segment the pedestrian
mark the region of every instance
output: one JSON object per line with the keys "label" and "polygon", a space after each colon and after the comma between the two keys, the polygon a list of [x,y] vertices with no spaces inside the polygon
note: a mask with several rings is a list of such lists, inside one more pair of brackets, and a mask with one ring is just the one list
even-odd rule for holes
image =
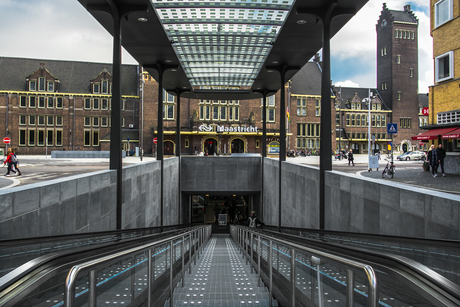
{"label": "pedestrian", "polygon": [[256,212],[254,211],[252,211],[252,213],[250,217],[249,216],[248,225],[251,228],[259,228],[261,224],[262,225],[266,225],[264,223],[257,219]]}
{"label": "pedestrian", "polygon": [[10,175],[11,170],[13,172],[17,175],[17,173],[14,169],[14,164],[17,160],[14,154],[11,149],[10,147],[7,152],[7,157],[4,161],[3,164],[8,164],[8,168],[7,172],[5,176],[7,177],[11,176]]}
{"label": "pedestrian", "polygon": [[[445,177],[444,166],[444,160],[446,156],[446,152],[445,151],[442,147],[442,144],[439,144],[437,149],[436,149],[438,157],[438,167],[439,165],[441,166],[442,176]],[[437,174],[437,170],[436,168],[436,172]]]}
{"label": "pedestrian", "polygon": [[215,214],[215,223],[218,224],[218,218],[220,213],[220,209],[218,204],[216,203],[214,207],[214,210],[213,210]]}
{"label": "pedestrian", "polygon": [[378,160],[381,160],[380,155],[381,155],[380,150],[377,152]]}
{"label": "pedestrian", "polygon": [[13,162],[14,164],[14,166],[17,172],[17,176],[21,176],[22,174],[19,168],[19,160],[18,160],[15,152],[13,151],[15,162]]}
{"label": "pedestrian", "polygon": [[438,164],[439,160],[438,158],[438,154],[436,150],[434,145],[431,145],[430,149],[428,153],[428,159],[431,169],[433,178],[437,177],[436,171]]}
{"label": "pedestrian", "polygon": [[352,164],[353,167],[354,165],[354,159],[352,149],[350,149],[348,156],[348,166],[350,166],[350,161]]}

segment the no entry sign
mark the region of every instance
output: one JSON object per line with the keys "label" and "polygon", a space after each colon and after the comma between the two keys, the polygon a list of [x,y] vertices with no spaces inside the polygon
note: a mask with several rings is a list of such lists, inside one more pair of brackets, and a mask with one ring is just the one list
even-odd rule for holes
{"label": "no entry sign", "polygon": [[4,145],[5,144],[10,144],[11,140],[9,137],[7,137],[3,138]]}
{"label": "no entry sign", "polygon": [[155,138],[157,137],[153,138],[153,143],[156,144],[157,144],[157,138]]}

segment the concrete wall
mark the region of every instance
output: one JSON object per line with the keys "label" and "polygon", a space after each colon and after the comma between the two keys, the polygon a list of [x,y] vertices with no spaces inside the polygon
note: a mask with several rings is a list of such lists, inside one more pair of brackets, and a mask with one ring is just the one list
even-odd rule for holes
{"label": "concrete wall", "polygon": [[[110,151],[51,151],[51,158],[110,158]],[[126,151],[122,151],[122,158],[126,158]]]}
{"label": "concrete wall", "polygon": [[333,230],[413,237],[460,240],[460,218],[459,214],[460,196],[413,187],[388,181],[359,177],[355,175],[332,171],[326,174],[326,229]]}
{"label": "concrete wall", "polygon": [[68,234],[79,232],[89,232],[115,229],[115,210],[116,184],[116,171],[105,170],[92,173],[79,175],[46,182],[21,186],[5,190],[0,190],[0,239],[7,239]]}
{"label": "concrete wall", "polygon": [[[319,200],[319,170],[315,167],[283,162],[282,169],[282,202],[281,206],[282,210],[282,226],[290,227],[315,228],[319,228],[319,212],[318,208]],[[278,159],[274,159],[266,158],[264,165],[264,188],[263,203],[264,223],[271,225],[278,225],[279,221],[279,163]]]}
{"label": "concrete wall", "polygon": [[261,187],[260,179],[261,169],[261,157],[181,157],[181,170],[182,174],[181,183],[181,191],[188,193],[207,193],[218,192],[235,194],[236,193],[256,193],[260,191]]}
{"label": "concrete wall", "polygon": [[[111,230],[116,229],[116,171],[106,170],[45,182],[21,186],[5,190],[0,190],[0,239],[8,239],[67,234]],[[122,227],[126,229],[156,226],[160,226],[160,168],[161,162],[155,161],[124,167],[122,172],[123,182]],[[163,225],[172,225],[178,223],[179,204],[177,191],[178,187],[178,158],[164,159],[164,218]]]}
{"label": "concrete wall", "polygon": [[[334,171],[326,172],[325,226],[326,230],[346,231],[353,232],[426,238],[460,240],[460,196],[417,188],[393,182],[374,179]],[[319,171],[317,167],[313,167],[283,162],[282,169],[282,226],[317,229],[319,225]],[[279,161],[274,159],[265,159],[264,168],[264,179],[263,214],[264,222],[269,225],[278,226],[278,183]]]}
{"label": "concrete wall", "polygon": [[[445,174],[446,173],[455,174],[460,174],[460,155],[457,153],[447,153],[447,155],[444,161]],[[438,169],[439,173],[441,171],[440,166]]]}

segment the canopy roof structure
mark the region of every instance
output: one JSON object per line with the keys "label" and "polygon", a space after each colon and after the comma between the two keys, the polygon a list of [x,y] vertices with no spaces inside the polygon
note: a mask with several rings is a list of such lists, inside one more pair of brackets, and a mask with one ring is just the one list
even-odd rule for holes
{"label": "canopy roof structure", "polygon": [[[261,97],[260,91],[265,90],[273,93],[281,88],[280,77],[275,68],[284,66],[299,69],[322,48],[322,26],[321,15],[333,5],[333,18],[330,25],[332,38],[368,0],[205,0],[78,0],[110,34],[114,34],[114,19],[111,13],[113,2],[122,10],[121,26],[122,46],[157,80],[158,72],[155,68],[160,64],[172,68],[165,71],[162,77],[163,88],[169,91],[181,91],[183,97],[203,99],[244,99]],[[285,76],[286,80],[290,79],[297,70],[288,70]]]}

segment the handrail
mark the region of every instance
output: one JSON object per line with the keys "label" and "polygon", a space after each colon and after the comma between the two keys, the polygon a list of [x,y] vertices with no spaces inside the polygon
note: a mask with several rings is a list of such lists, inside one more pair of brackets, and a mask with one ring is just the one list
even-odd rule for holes
{"label": "handrail", "polygon": [[[194,239],[196,239],[196,244],[201,246],[205,241],[204,234],[205,229],[207,231],[206,236],[206,240],[210,235],[210,230],[211,226],[198,226],[191,230],[175,236],[162,239],[158,241],[146,244],[99,258],[76,265],[72,267],[67,276],[65,284],[65,293],[64,298],[65,306],[70,307],[74,307],[75,289],[75,284],[80,273],[84,270],[91,270],[90,286],[89,289],[92,288],[91,284],[94,286],[95,279],[94,268],[103,264],[129,255],[138,252],[152,248],[159,245],[179,239],[184,239],[187,235],[190,236],[194,233]],[[148,279],[149,283],[151,279],[151,271],[148,271]],[[199,247],[195,245],[195,253],[197,252]],[[95,299],[91,294],[90,294],[90,299]],[[182,257],[184,257],[184,250],[182,253]],[[190,244],[189,249],[193,248]],[[170,279],[173,278],[171,273]]]}
{"label": "handrail", "polygon": [[[363,270],[367,278],[369,286],[368,301],[368,306],[374,307],[378,306],[378,302],[377,287],[378,287],[376,274],[371,266],[354,260],[348,259],[342,257],[304,246],[291,242],[286,242],[275,237],[264,234],[244,226],[237,226],[231,225],[231,234],[234,227],[235,228],[240,229],[245,233],[241,234],[239,230],[237,233],[238,238],[236,240],[241,246],[241,242],[246,240],[247,234],[251,234],[251,238],[254,236],[268,240],[271,247],[273,242],[280,243],[291,248],[299,250],[337,262],[349,267]],[[318,271],[319,272],[319,258],[312,257],[312,261],[317,261]],[[245,242],[244,250],[247,255],[248,253]],[[271,286],[271,280],[272,276],[269,276]],[[295,284],[292,285],[294,291],[295,288]]]}

